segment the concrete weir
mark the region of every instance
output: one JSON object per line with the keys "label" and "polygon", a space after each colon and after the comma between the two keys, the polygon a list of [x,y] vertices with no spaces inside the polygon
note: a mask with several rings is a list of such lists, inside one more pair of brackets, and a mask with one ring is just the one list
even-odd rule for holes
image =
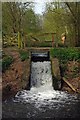
{"label": "concrete weir", "polygon": [[33,87],[40,88],[42,89],[42,85],[43,86],[47,86],[47,87],[45,87],[45,89],[48,88],[48,87],[47,84],[51,85],[49,87],[51,87],[53,90],[52,83],[52,79],[51,68],[51,64],[50,59],[49,52],[32,52],[31,55],[31,74],[30,78],[31,84],[31,90]]}
{"label": "concrete weir", "polygon": [[[36,81],[41,82],[40,80],[42,80],[43,78],[41,77],[42,75],[44,73],[44,75],[44,76],[48,74],[45,74],[45,71],[46,72],[48,68],[45,68],[50,66],[46,66],[48,65],[48,60],[49,62],[49,63],[51,67],[52,68],[49,68],[49,71],[51,71],[52,81],[51,79],[52,85],[52,86],[54,89],[55,90],[60,90],[61,88],[61,78],[59,66],[59,62],[58,59],[54,58],[56,59],[50,59],[50,55],[48,50],[47,52],[31,52],[31,77],[30,78],[31,84],[33,80],[35,84],[38,84],[34,81],[38,80]],[[33,70],[36,71],[36,73],[33,73]],[[50,79],[45,77],[44,78],[45,79]],[[42,73],[39,72],[42,71],[43,72],[43,73]],[[44,62],[47,61],[47,63]],[[41,67],[41,70],[40,69]],[[37,68],[37,71],[36,70]],[[38,74],[37,72],[38,71]]]}
{"label": "concrete weir", "polygon": [[49,52],[31,52],[31,61],[37,62],[38,61],[50,61],[50,59]]}
{"label": "concrete weir", "polygon": [[55,90],[60,90],[62,86],[61,82],[62,84],[61,79],[61,77],[59,65],[59,62],[57,58],[53,58],[52,60],[51,58],[51,64],[52,70],[53,82],[53,86]]}

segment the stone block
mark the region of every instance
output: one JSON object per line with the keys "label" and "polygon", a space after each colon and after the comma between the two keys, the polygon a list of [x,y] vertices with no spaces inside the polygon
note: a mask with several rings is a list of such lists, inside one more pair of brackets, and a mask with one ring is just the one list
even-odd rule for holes
{"label": "stone block", "polygon": [[53,86],[55,90],[60,90],[61,88],[61,78],[59,64],[59,60],[56,58],[54,58],[51,60],[52,64],[52,70],[53,82]]}

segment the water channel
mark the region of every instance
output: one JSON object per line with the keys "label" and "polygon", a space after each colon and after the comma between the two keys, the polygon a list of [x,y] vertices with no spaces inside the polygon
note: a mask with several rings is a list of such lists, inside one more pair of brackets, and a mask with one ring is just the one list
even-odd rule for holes
{"label": "water channel", "polygon": [[42,118],[40,119],[47,118],[45,119],[54,118],[79,118],[80,116],[80,95],[76,94],[75,95],[71,94],[66,93],[68,92],[59,91],[55,91],[52,85],[52,81],[51,66],[51,62],[48,60],[44,61],[32,61],[31,64],[31,89],[29,90],[23,90],[18,92],[15,96],[16,97],[11,99],[3,102],[3,118],[35,118],[33,119]]}

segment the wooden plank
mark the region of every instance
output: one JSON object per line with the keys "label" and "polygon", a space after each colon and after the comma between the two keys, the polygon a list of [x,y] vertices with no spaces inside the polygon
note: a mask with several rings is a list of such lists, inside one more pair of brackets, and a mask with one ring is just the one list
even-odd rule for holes
{"label": "wooden plank", "polygon": [[75,92],[77,92],[73,85],[70,83],[69,82],[66,78],[63,77],[62,79],[71,89]]}
{"label": "wooden plank", "polygon": [[39,39],[33,36],[30,36],[36,41],[41,41]]}

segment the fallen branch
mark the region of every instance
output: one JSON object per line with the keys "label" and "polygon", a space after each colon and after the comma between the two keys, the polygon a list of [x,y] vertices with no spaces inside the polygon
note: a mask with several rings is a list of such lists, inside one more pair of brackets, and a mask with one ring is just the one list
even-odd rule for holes
{"label": "fallen branch", "polygon": [[62,80],[75,92],[78,92],[76,90],[70,82],[69,84],[69,81],[65,78],[63,76]]}

